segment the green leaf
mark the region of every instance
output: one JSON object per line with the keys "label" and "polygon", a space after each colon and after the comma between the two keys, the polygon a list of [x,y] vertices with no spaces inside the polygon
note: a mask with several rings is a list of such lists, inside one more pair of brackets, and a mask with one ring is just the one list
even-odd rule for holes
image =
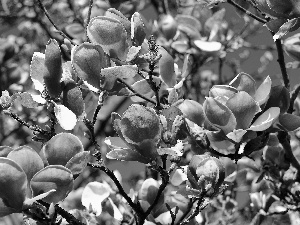
{"label": "green leaf", "polygon": [[36,196],[40,194],[45,193],[53,189],[57,190],[43,199],[43,201],[56,204],[56,203],[65,199],[68,194],[72,191],[73,187],[73,176],[70,170],[63,166],[59,165],[50,165],[41,170],[37,173],[34,176],[31,180],[30,185],[33,192],[33,196]]}
{"label": "green leaf", "polygon": [[122,65],[124,66],[120,66],[110,67],[102,69],[101,74],[102,77],[103,75],[103,78],[100,84],[100,87],[104,89],[109,91],[110,90],[114,87],[115,83],[118,78],[122,79],[126,79],[133,78],[136,74],[137,76],[138,69],[136,65]]}
{"label": "green leaf", "polygon": [[217,98],[218,97],[225,97],[227,100],[235,95],[238,91],[237,89],[231,86],[227,85],[215,85],[210,89],[209,93],[209,97]]}
{"label": "green leaf", "polygon": [[176,75],[174,71],[174,60],[172,56],[162,47],[160,47],[158,51],[158,54],[161,54],[161,57],[158,63],[159,70],[159,74],[161,78],[168,86],[169,87],[174,87],[176,83]]}
{"label": "green leaf", "polygon": [[24,107],[31,108],[35,108],[39,106],[39,103],[35,101],[30,93],[26,92],[21,92],[23,93],[17,93],[13,94],[12,98],[21,103]]}

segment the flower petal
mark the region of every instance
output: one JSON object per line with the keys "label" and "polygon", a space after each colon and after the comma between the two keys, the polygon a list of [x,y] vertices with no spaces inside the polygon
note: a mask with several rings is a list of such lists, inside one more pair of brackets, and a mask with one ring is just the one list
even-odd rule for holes
{"label": "flower petal", "polygon": [[61,105],[54,103],[55,104],[54,109],[55,115],[57,119],[58,122],[63,129],[68,130],[72,130],[75,126],[77,122],[77,119],[75,114],[69,109],[63,105]]}
{"label": "flower petal", "polygon": [[272,82],[270,77],[268,75],[267,77],[259,87],[258,87],[254,96],[255,102],[256,100],[259,104],[260,105],[264,104],[269,98],[269,94],[270,96]]}
{"label": "flower petal", "polygon": [[218,128],[222,129],[226,134],[234,130],[237,124],[236,118],[229,108],[218,101],[211,97],[207,97],[203,105],[204,112],[205,116],[210,123]]}
{"label": "flower petal", "polygon": [[89,43],[82,43],[82,44],[73,48],[72,53],[71,60],[72,58],[72,65],[76,72],[79,77],[83,80],[87,81],[88,83],[96,88],[99,88],[100,84],[101,75],[100,75],[102,67],[106,67],[106,63],[105,59],[104,52],[100,45],[97,45]]}
{"label": "flower petal", "polygon": [[122,60],[125,60],[128,50],[127,33],[124,27],[120,21],[115,19],[104,16],[99,16],[91,19],[87,29],[87,34],[92,43],[96,43],[100,45],[106,53],[113,57],[117,57]]}
{"label": "flower petal", "polygon": [[250,96],[254,96],[256,91],[256,83],[254,79],[248,74],[241,72],[243,73],[239,73],[229,84],[230,86],[234,87],[239,91],[243,91],[247,92]]}
{"label": "flower petal", "polygon": [[45,54],[38,52],[34,52],[30,66],[30,75],[35,87],[35,89],[41,92],[41,94],[44,89],[44,85],[43,87],[44,80],[43,78],[44,74],[43,72],[45,69],[45,64],[44,66],[45,60]]}
{"label": "flower petal", "polygon": [[111,188],[106,184],[98,182],[94,181],[96,182],[91,182],[86,185],[82,193],[82,197],[81,199],[82,205],[86,207],[89,211],[91,208],[94,213],[95,211],[96,217],[100,215],[102,211],[102,201],[109,197]]}
{"label": "flower petal", "polygon": [[257,103],[247,92],[241,91],[240,92],[236,94],[232,97],[226,102],[226,106],[231,110],[235,117],[237,122],[236,129],[248,129],[256,113],[260,111],[260,109]]}
{"label": "flower petal", "polygon": [[248,130],[257,131],[263,131],[269,128],[278,117],[279,117],[280,113],[280,108],[278,107],[272,107],[267,110],[255,120],[255,121]]}
{"label": "flower petal", "polygon": [[27,146],[21,146],[8,154],[7,158],[12,160],[18,164],[23,170],[26,174],[29,182],[33,176],[39,171],[44,168],[44,164],[41,158],[36,151],[31,148]]}
{"label": "flower petal", "polygon": [[21,210],[25,199],[27,187],[27,178],[25,173],[23,170],[17,163],[10,159],[6,158],[0,157],[0,199],[1,197],[5,206],[13,208],[17,210]]}
{"label": "flower petal", "polygon": [[209,93],[209,97],[217,98],[218,97],[225,97],[227,99],[231,98],[234,95],[239,91],[235,88],[231,86],[227,85],[215,85],[210,89]]}
{"label": "flower petal", "polygon": [[46,142],[41,151],[42,151],[47,160],[50,165],[60,165],[65,166],[69,160],[77,154],[84,151],[83,146],[81,142],[78,137],[70,133],[59,133],[51,138],[48,142]]}
{"label": "flower petal", "polygon": [[53,202],[54,204],[62,200],[72,191],[73,187],[73,176],[70,170],[63,166],[59,165],[50,165],[41,170],[35,174],[30,183],[33,192],[33,196],[37,196],[41,194],[41,193],[45,193],[53,189],[57,190],[43,199],[46,202],[51,203]]}

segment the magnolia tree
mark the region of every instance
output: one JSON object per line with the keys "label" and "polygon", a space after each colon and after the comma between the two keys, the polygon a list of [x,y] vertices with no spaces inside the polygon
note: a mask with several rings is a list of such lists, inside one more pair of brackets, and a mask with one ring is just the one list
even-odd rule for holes
{"label": "magnolia tree", "polygon": [[[24,224],[134,224],[140,225],[211,224],[299,224],[300,194],[299,134],[297,130],[300,126],[299,85],[292,89],[286,67],[298,68],[300,64],[299,34],[286,36],[289,32],[296,31],[300,24],[300,2],[295,0],[222,0],[154,1],[79,1],[43,2],[39,0],[35,2],[27,1],[13,5],[8,1],[2,1],[4,12],[1,18],[5,24],[8,17],[19,23],[20,36],[9,35],[1,40],[0,49],[2,93],[0,100],[1,123],[0,170],[0,216],[12,220],[23,215]],[[228,54],[244,48],[250,48],[268,51],[262,58],[262,64],[255,77],[240,69],[241,57],[235,62],[229,60]],[[110,163],[116,160],[130,167],[127,161],[134,161],[146,168],[143,172],[138,171],[131,184],[123,180],[119,171],[110,169]],[[272,76],[261,77],[262,72],[272,58],[271,50],[277,52],[282,80],[280,84],[272,82]],[[263,25],[273,36],[268,45],[255,46],[245,40]],[[237,15],[244,24],[243,29],[235,30],[225,15],[227,9],[236,9]],[[150,20],[145,19],[149,6],[159,17],[152,16]],[[222,69],[225,65],[232,70],[227,77],[222,74]],[[285,53],[297,60],[286,65]],[[26,56],[31,58],[30,66],[26,61]]]}

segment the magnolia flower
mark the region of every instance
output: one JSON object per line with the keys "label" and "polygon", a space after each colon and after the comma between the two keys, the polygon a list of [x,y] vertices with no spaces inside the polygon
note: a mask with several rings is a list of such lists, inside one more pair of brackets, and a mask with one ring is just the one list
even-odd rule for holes
{"label": "magnolia flower", "polygon": [[255,80],[249,75],[245,73],[240,73],[227,85],[217,85],[213,86],[209,93],[209,97],[207,97],[203,105],[203,108],[206,119],[218,132],[208,132],[208,137],[213,143],[217,134],[227,136],[222,140],[228,138],[235,142],[240,142],[248,131],[262,131],[268,129],[278,117],[280,113],[280,107],[272,107],[268,108],[254,121],[255,116],[262,111],[261,109],[265,104],[269,98],[271,89],[271,80],[268,76],[261,85],[256,89],[255,84]]}

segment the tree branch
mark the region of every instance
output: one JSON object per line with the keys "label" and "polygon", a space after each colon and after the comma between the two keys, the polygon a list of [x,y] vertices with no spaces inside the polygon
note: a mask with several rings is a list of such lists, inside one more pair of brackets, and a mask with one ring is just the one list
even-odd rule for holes
{"label": "tree branch", "polygon": [[[290,88],[290,84],[289,77],[287,73],[287,70],[285,64],[284,54],[282,45],[281,40],[282,39],[277,39],[275,42],[277,49],[278,57],[277,62],[279,63],[285,87],[289,90]],[[273,36],[274,36],[274,32],[271,32]]]}

